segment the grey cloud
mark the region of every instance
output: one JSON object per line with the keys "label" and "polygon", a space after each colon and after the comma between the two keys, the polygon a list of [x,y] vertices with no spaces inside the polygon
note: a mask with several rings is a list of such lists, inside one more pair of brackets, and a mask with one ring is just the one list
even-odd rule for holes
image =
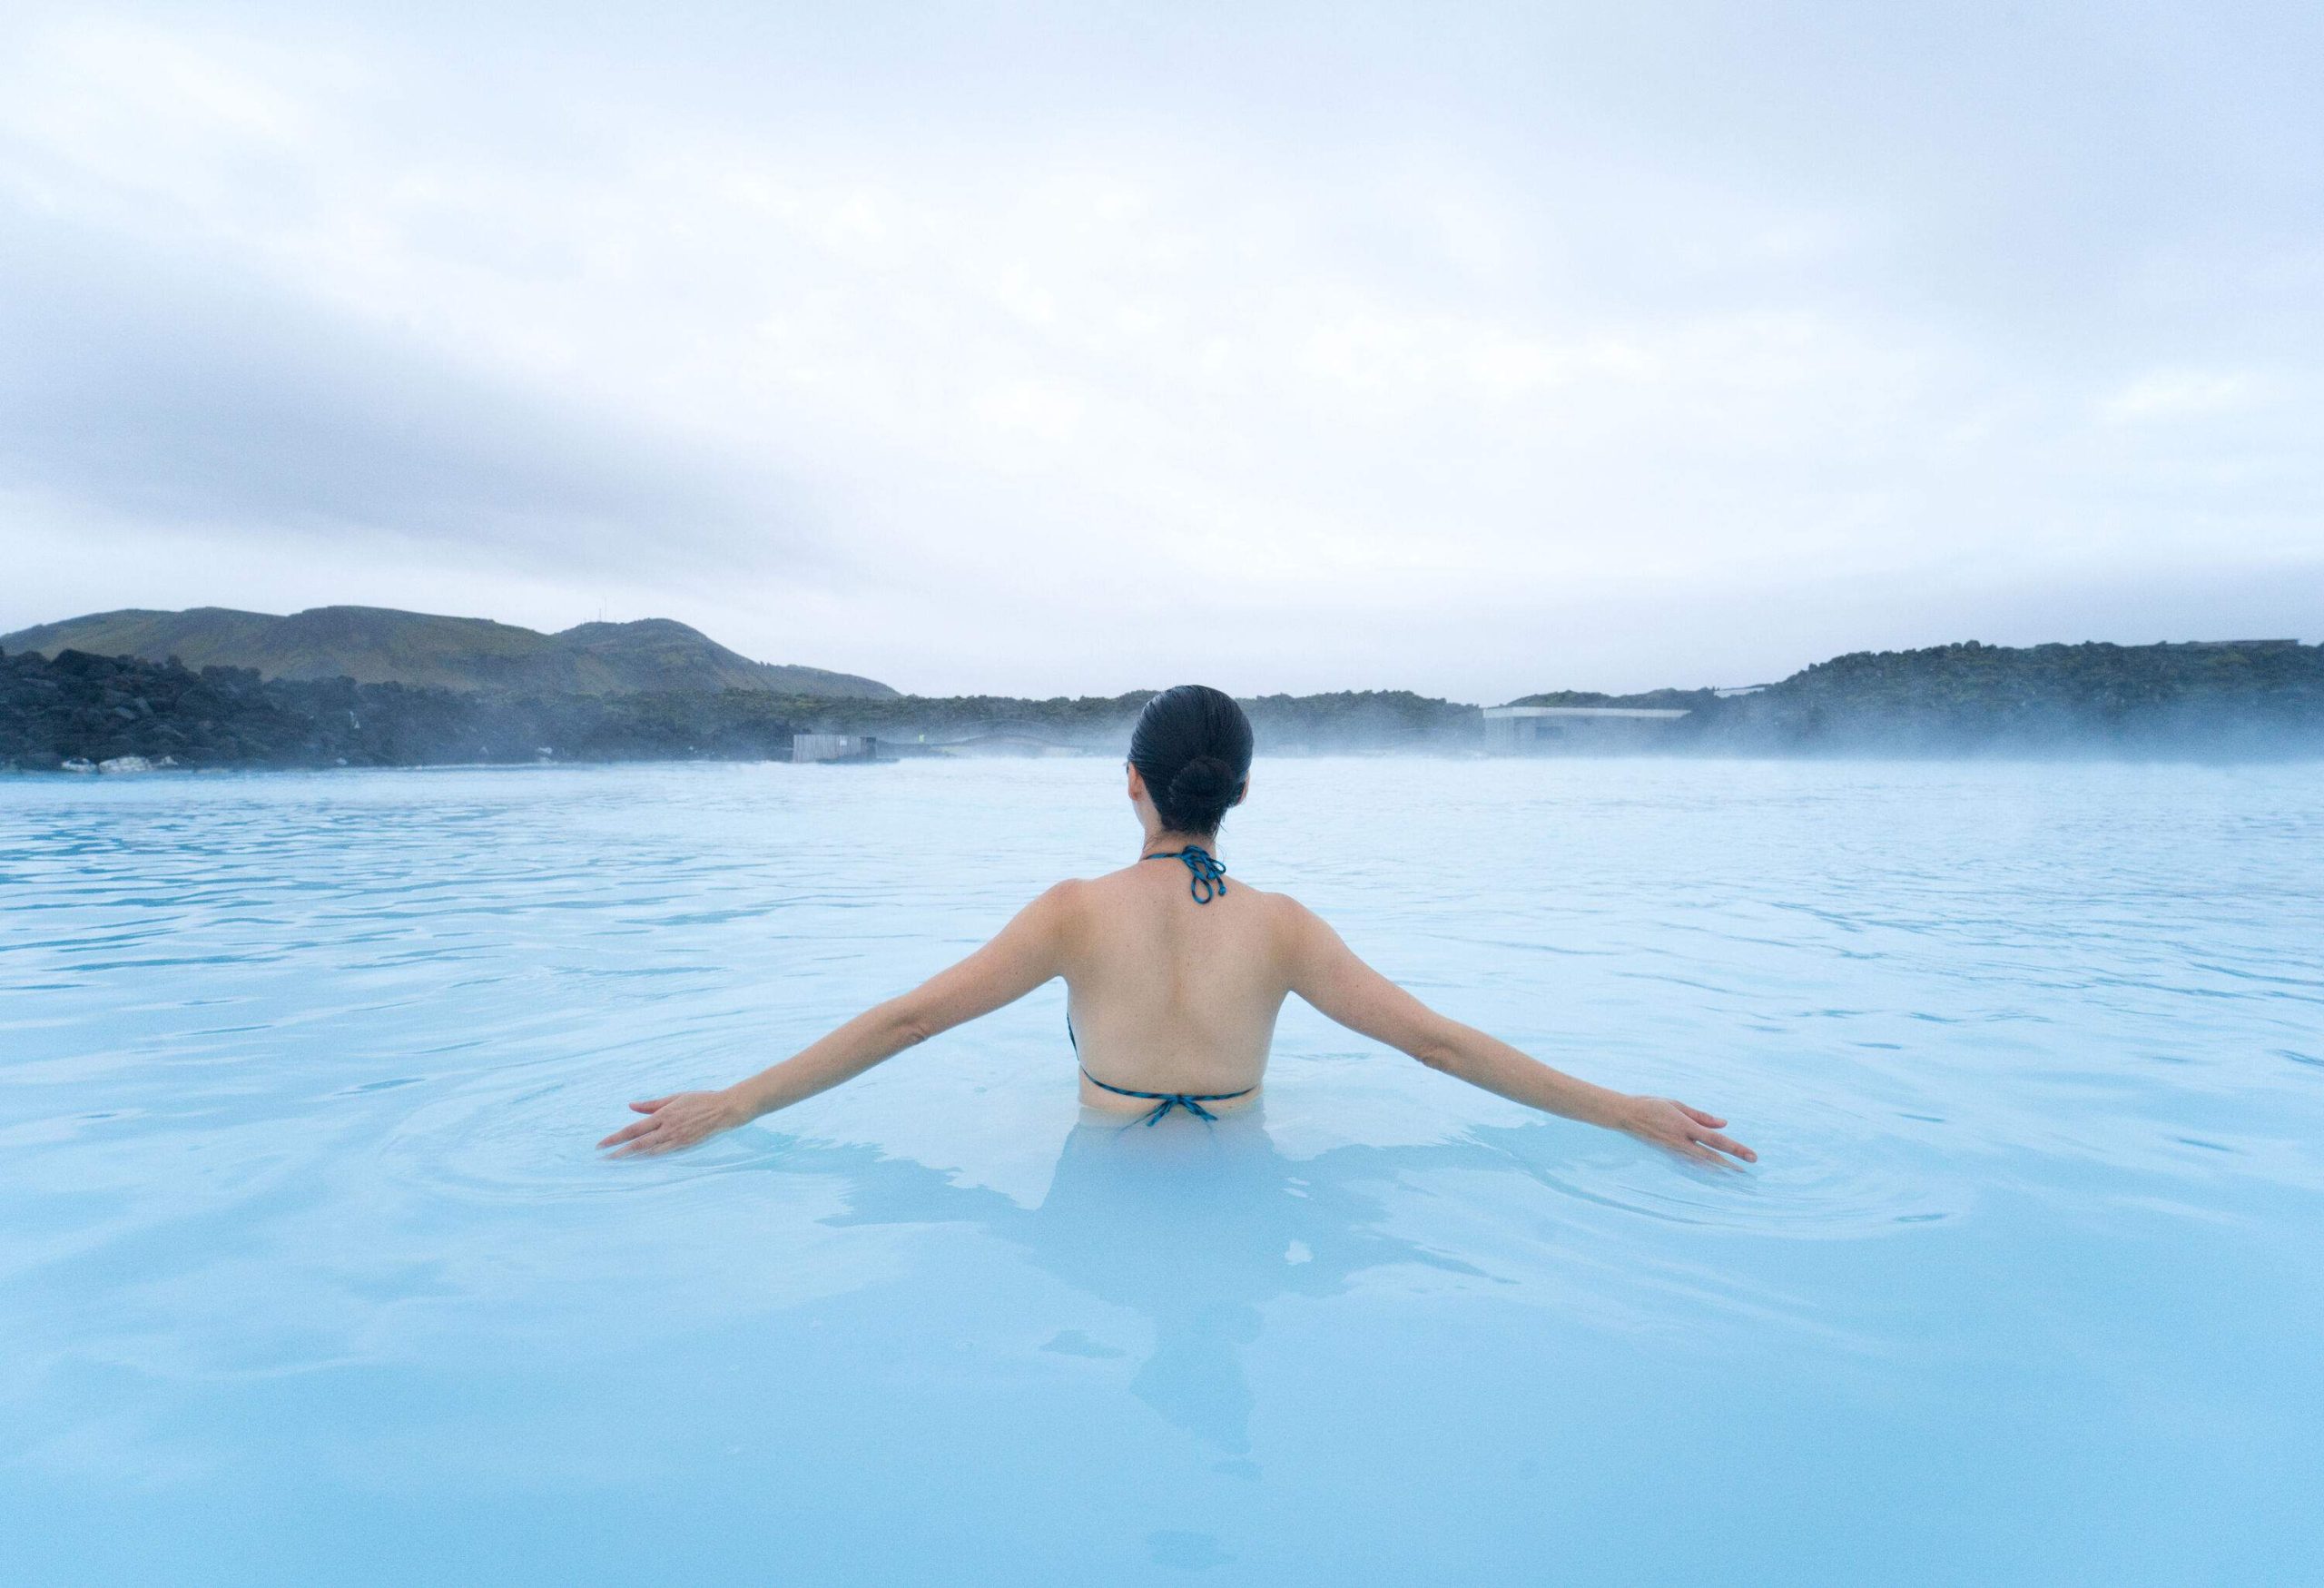
{"label": "grey cloud", "polygon": [[[924,686],[1080,690],[1151,681],[1187,646],[1255,688],[1404,681],[1487,698],[1571,681],[1614,686],[1758,676],[1836,650],[1929,641],[2292,631],[2318,598],[2316,430],[2324,344],[2324,113],[2308,84],[2324,23],[2300,5],[1913,10],[1840,4],[1189,8],[667,5],[358,6],[212,0],[198,7],[101,5],[314,112],[271,141],[145,110],[169,88],[126,74],[106,104],[22,116],[22,147],[0,146],[0,481],[138,531],[50,538],[53,609],[123,604],[123,552],[181,522],[222,526],[206,597],[237,604],[301,556],[300,601],[364,599],[381,578],[433,572],[468,610],[625,598],[690,615],[759,655],[812,656]],[[419,314],[501,312],[509,336],[468,360],[251,272],[378,222],[380,294]],[[1135,311],[1226,350],[1217,378],[1123,336],[1025,330],[994,289],[1007,277],[1054,300],[1074,330]],[[645,389],[598,413],[521,384],[527,335],[574,336]],[[1206,525],[1245,604],[1177,602],[1143,577],[1152,547]],[[1086,241],[1089,191],[1116,184],[1149,210],[1119,230],[1163,264]],[[406,536],[498,550],[497,582],[396,562]],[[746,447],[669,435],[667,392],[689,394],[698,433],[773,436],[788,477],[756,469]],[[891,229],[885,248],[831,240],[832,214],[856,190]],[[1377,599],[1404,550],[1433,536],[1440,577]],[[157,253],[138,234],[220,238],[216,258]],[[734,196],[760,186],[805,208],[778,222]],[[1602,342],[1622,370],[1555,373]],[[981,406],[1023,396],[1029,419],[1009,430]],[[9,189],[57,196],[50,213],[6,211]],[[604,335],[636,302],[654,325]],[[631,267],[593,273],[593,242]],[[176,573],[142,601],[180,605]]]}
{"label": "grey cloud", "polygon": [[800,493],[779,479],[754,475],[724,452],[642,433],[634,416],[600,415],[463,368],[418,343],[212,261],[0,210],[0,483],[145,520],[279,531],[362,532],[614,563],[749,562],[775,554],[793,566],[821,558]]}

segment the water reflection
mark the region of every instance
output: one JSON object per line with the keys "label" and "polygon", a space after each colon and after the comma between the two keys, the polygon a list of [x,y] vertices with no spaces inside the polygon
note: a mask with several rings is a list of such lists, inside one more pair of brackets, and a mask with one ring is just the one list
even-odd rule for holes
{"label": "water reflection", "polygon": [[[1384,1230],[1384,1199],[1403,1175],[1429,1167],[1510,1168],[1507,1155],[1472,1142],[1416,1147],[1343,1146],[1300,1160],[1282,1155],[1255,1109],[1208,1125],[1173,1119],[1153,1128],[1084,1121],[1068,1134],[1044,1199],[1030,1209],[990,1189],[956,1184],[945,1173],[864,1147],[791,1146],[772,1167],[786,1171],[835,1175],[846,1184],[849,1209],[824,1221],[838,1226],[968,1223],[1020,1250],[1033,1265],[1092,1297],[1140,1314],[1151,1327],[1153,1342],[1129,1384],[1133,1393],[1165,1419],[1230,1455],[1246,1452],[1253,1400],[1242,1354],[1262,1334],[1262,1307],[1281,1297],[1329,1297],[1364,1270],[1405,1263],[1483,1278],[1476,1267]],[[1123,1344],[1066,1329],[1046,1342],[1049,1351],[1098,1357],[1129,1356]]]}

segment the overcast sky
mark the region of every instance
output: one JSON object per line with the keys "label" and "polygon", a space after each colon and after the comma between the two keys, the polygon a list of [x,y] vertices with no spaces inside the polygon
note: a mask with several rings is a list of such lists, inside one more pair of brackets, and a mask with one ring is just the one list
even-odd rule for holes
{"label": "overcast sky", "polygon": [[1545,688],[1751,683],[1841,651],[1947,642],[2324,636],[2324,13],[2314,5],[114,5],[84,2],[0,10],[0,630],[118,607],[387,605],[559,627],[599,616],[680,617],[754,657],[861,671],[915,692],[1105,693],[1197,678],[1244,692],[1401,686],[1486,701]]}

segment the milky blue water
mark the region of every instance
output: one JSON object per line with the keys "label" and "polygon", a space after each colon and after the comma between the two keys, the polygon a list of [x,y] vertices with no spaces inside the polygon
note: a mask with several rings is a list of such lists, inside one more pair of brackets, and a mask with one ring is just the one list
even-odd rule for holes
{"label": "milky blue water", "polygon": [[1718,1176],[1467,1089],[1291,1008],[1256,1115],[1122,1131],[1081,1120],[1057,987],[690,1156],[607,1164],[590,1149],[631,1098],[734,1078],[963,953],[1051,879],[1126,862],[1136,839],[1109,762],[520,770],[0,783],[0,1579],[30,1583],[2251,1583],[2314,1580],[2324,1405],[2324,784],[2316,768],[1265,760],[1221,849],[1237,878],[1297,893],[1422,996],[1581,1074],[1725,1111],[1762,1166]]}

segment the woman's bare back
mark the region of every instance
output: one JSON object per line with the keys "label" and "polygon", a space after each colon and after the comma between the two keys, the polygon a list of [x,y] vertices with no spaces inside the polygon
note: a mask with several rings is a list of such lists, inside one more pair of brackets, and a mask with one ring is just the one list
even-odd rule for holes
{"label": "woman's bare back", "polygon": [[1198,902],[1187,868],[1171,859],[1157,857],[1060,890],[1064,925],[1061,971],[1068,991],[1068,1019],[1080,1065],[1082,1100],[1092,1107],[1122,1112],[1149,1106],[1093,1084],[1092,1079],[1129,1091],[1246,1096],[1213,1103],[1216,1110],[1242,1106],[1256,1099],[1277,1015],[1291,985],[1282,940],[1285,900],[1231,879],[1206,902]]}

